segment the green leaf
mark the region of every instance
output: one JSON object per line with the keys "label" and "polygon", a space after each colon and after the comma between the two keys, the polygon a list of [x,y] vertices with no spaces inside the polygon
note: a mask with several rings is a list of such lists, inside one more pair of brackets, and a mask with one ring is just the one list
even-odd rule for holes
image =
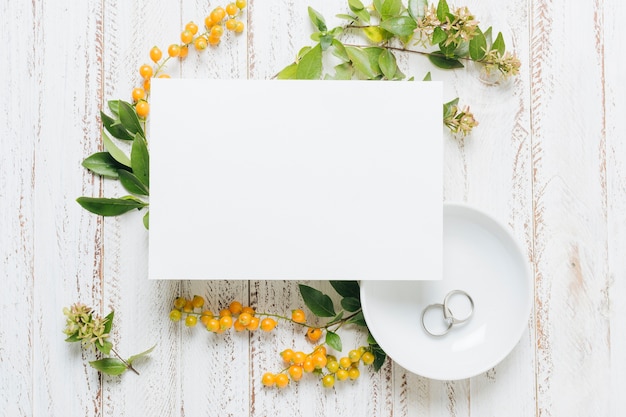
{"label": "green leaf", "polygon": [[505,43],[501,32],[499,32],[494,42],[493,41],[492,49],[497,50],[501,57],[502,56],[503,56],[505,52]]}
{"label": "green leaf", "polygon": [[335,75],[326,75],[324,79],[331,80],[348,80],[352,79],[353,71],[354,73],[352,66],[348,63],[344,63],[335,66]]}
{"label": "green leaf", "polygon": [[105,340],[101,343],[97,340],[94,344],[98,350],[107,355],[109,354],[113,346],[114,345],[110,342]]}
{"label": "green leaf", "polygon": [[331,321],[330,320],[327,324],[327,326],[329,326],[337,323],[343,318],[344,312],[342,309]]}
{"label": "green leaf", "polygon": [[303,284],[299,284],[299,289],[303,300],[305,304],[313,314],[319,317],[333,317],[336,315],[332,301],[330,297],[318,290]]}
{"label": "green leaf", "polygon": [[113,142],[103,130],[102,133],[103,144],[106,151],[111,155],[114,160],[123,165],[130,168],[131,166],[131,162],[129,157]]}
{"label": "green leaf", "polygon": [[118,170],[128,168],[125,167],[114,159],[109,152],[98,152],[89,156],[82,162],[82,166],[95,174],[115,179],[118,179]]}
{"label": "green leaf", "polygon": [[377,345],[377,343],[372,334],[370,333],[368,333],[367,342],[370,345]]}
{"label": "green leaf", "polygon": [[371,79],[376,77],[378,75],[373,69],[369,60],[368,54],[362,49],[357,47],[347,46],[345,48],[347,54],[354,66],[356,70],[362,74],[366,77]]}
{"label": "green leaf", "polygon": [[149,187],[149,154],[146,141],[141,135],[136,135],[132,143],[130,159],[133,174],[147,187]]}
{"label": "green leaf", "polygon": [[309,52],[312,48],[311,46],[303,46],[298,52],[297,57],[297,61],[299,61],[305,54]]}
{"label": "green leaf", "polygon": [[375,371],[379,371],[380,369],[384,364],[387,358],[387,356],[385,352],[381,349],[373,349],[372,352],[373,353],[375,358],[373,364],[372,364]]}
{"label": "green leaf", "polygon": [[319,44],[309,50],[301,59],[298,64],[295,78],[300,80],[304,79],[309,80],[320,80],[322,73],[322,52],[321,45]]}
{"label": "green leaf", "polygon": [[492,46],[492,27],[490,26],[484,33],[484,35],[486,39],[487,45],[487,49],[490,50]]}
{"label": "green leaf", "polygon": [[415,20],[422,19],[425,14],[425,10],[428,5],[428,0],[408,0],[408,11],[410,16]]}
{"label": "green leaf", "polygon": [[327,27],[324,19],[323,16],[311,7],[309,5],[308,9],[308,13],[311,20],[314,25],[319,31],[323,32],[327,30]]}
{"label": "green leaf", "polygon": [[486,54],[487,44],[485,36],[479,28],[477,28],[474,37],[470,40],[469,45],[469,54],[472,59],[477,61],[483,58]]}
{"label": "green leaf", "polygon": [[147,196],[149,195],[149,191],[147,187],[132,173],[124,170],[119,170],[119,179],[122,185],[129,193],[138,195]]}
{"label": "green leaf", "polygon": [[110,110],[116,117],[119,116],[119,100],[111,100],[107,103]]}
{"label": "green leaf", "polygon": [[459,99],[458,97],[448,102],[443,105],[443,116],[444,120],[449,118],[453,116],[454,112],[454,108],[458,105]]}
{"label": "green leaf", "polygon": [[119,117],[122,124],[132,135],[139,134],[143,137],[145,137],[145,134],[135,110],[130,104],[124,101],[119,100]]}
{"label": "green leaf", "polygon": [[343,62],[346,63],[350,61],[350,60],[346,52],[345,47],[342,42],[334,38],[332,43],[333,47],[332,54]]}
{"label": "green leaf", "polygon": [[409,16],[399,16],[397,17],[390,18],[381,22],[380,27],[392,33],[397,36],[411,36],[417,27],[415,20]]}
{"label": "green leaf", "polygon": [[383,19],[399,15],[402,9],[402,0],[383,0],[383,1],[378,10],[380,14]]}
{"label": "green leaf", "polygon": [[96,361],[89,362],[91,366],[101,372],[109,375],[116,376],[124,373],[127,369],[126,365],[120,360],[116,358],[104,358]]}
{"label": "green leaf", "polygon": [[337,351],[341,352],[342,350],[342,342],[340,337],[338,334],[331,331],[327,331],[326,334],[325,343]]}
{"label": "green leaf", "polygon": [[381,71],[386,78],[390,80],[394,79],[395,76],[398,70],[396,59],[393,53],[387,49],[383,50],[379,56],[378,63]]}
{"label": "green leaf", "polygon": [[112,328],[114,316],[114,311],[111,311],[106,317],[105,315],[104,332],[105,333],[110,334]]}
{"label": "green leaf", "polygon": [[79,342],[80,340],[80,338],[78,336],[79,332],[77,331],[65,339],[65,342],[73,343],[74,342]]}
{"label": "green leaf", "polygon": [[463,64],[459,60],[446,58],[442,53],[438,52],[434,52],[427,55],[432,64],[440,68],[445,69],[449,69],[464,68]]}
{"label": "green leaf", "polygon": [[386,37],[385,36],[385,31],[381,28],[378,26],[367,26],[362,29],[364,33],[371,42],[376,43],[380,43],[384,41]]}
{"label": "green leaf", "polygon": [[152,352],[155,349],[156,345],[156,344],[150,348],[138,354],[134,355],[127,359],[128,364],[132,364],[136,360],[146,356]]}
{"label": "green leaf", "polygon": [[431,44],[435,45],[440,43],[446,40],[447,39],[447,35],[444,30],[440,27],[436,27],[433,32],[431,40]]}
{"label": "green leaf", "polygon": [[447,59],[456,59],[456,56],[454,55],[455,51],[456,50],[458,45],[457,44],[453,42],[447,45],[446,46],[445,42],[441,42],[439,45],[440,51],[439,49],[439,53],[443,55]]}
{"label": "green leaf", "polygon": [[281,80],[292,79],[296,79],[296,76],[298,64],[296,63],[292,63],[281,70],[277,75],[277,79]]}
{"label": "green leaf", "polygon": [[432,81],[431,72],[429,71],[425,76],[422,81]]}
{"label": "green leaf", "polygon": [[322,51],[325,51],[332,45],[333,37],[331,34],[325,34],[320,37],[320,44]]}
{"label": "green leaf", "polygon": [[349,297],[344,297],[341,301],[342,308],[349,312],[354,312],[358,311],[361,307],[360,299],[359,298]]}
{"label": "green leaf", "polygon": [[145,229],[149,230],[149,210],[143,217],[143,222]]}
{"label": "green leaf", "polygon": [[445,22],[446,17],[449,13],[449,7],[446,1],[447,0],[439,0],[437,7],[437,17],[440,22]]}
{"label": "green leaf", "polygon": [[130,196],[122,198],[104,198],[84,197],[80,197],[76,200],[83,208],[93,213],[105,216],[116,216],[125,213],[134,209],[140,209],[147,206],[149,204]]}
{"label": "green leaf", "polygon": [[101,111],[101,118],[103,125],[108,132],[114,137],[121,140],[132,140],[134,136],[130,134],[119,121],[112,118]]}
{"label": "green leaf", "polygon": [[348,4],[351,11],[355,13],[365,8],[364,4],[359,0],[348,0]]}
{"label": "green leaf", "polygon": [[360,289],[359,285],[357,281],[330,281],[331,285],[337,293],[343,297],[347,297],[360,298]]}
{"label": "green leaf", "polygon": [[352,15],[346,14],[336,14],[335,16],[338,18],[350,21],[351,23],[355,23],[357,21],[357,17]]}
{"label": "green leaf", "polygon": [[360,326],[367,327],[367,322],[366,324],[362,310],[348,320],[347,323],[355,324],[356,325]]}

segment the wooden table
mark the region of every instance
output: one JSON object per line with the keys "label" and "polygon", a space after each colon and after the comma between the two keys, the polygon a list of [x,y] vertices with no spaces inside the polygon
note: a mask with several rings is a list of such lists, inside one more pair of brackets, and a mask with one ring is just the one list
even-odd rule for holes
{"label": "wooden table", "polygon": [[[235,299],[267,311],[284,311],[303,305],[295,282],[246,281],[242,282],[151,282],[146,279],[147,237],[138,213],[104,220],[81,209],[74,199],[81,195],[114,195],[120,191],[113,182],[100,182],[79,165],[84,157],[101,148],[99,110],[108,99],[127,98],[138,81],[137,67],[148,60],[148,49],[177,41],[182,26],[191,19],[199,23],[217,2],[164,0],[32,1],[0,1],[2,37],[0,100],[0,312],[0,414],[4,416],[271,416],[367,416],[619,416],[626,380],[626,145],[620,126],[626,112],[626,97],[621,78],[626,72],[626,45],[621,28],[626,15],[623,1],[469,0],[465,2],[485,26],[503,31],[507,44],[522,60],[521,74],[510,83],[494,86],[482,82],[475,67],[448,73],[434,69],[423,56],[400,57],[405,73],[419,79],[432,70],[433,79],[445,81],[445,100],[458,96],[471,107],[481,125],[466,139],[445,135],[445,200],[468,202],[486,210],[510,226],[527,251],[535,279],[534,306],[527,330],[512,353],[500,364],[482,375],[459,381],[436,381],[417,376],[388,361],[379,373],[365,371],[359,380],[328,390],[309,378],[281,391],[260,386],[261,373],[280,367],[277,352],[287,347],[306,346],[300,330],[284,324],[272,333],[214,335],[167,320],[174,296],[204,294],[214,310]],[[292,61],[300,47],[311,44],[307,5],[315,7],[331,25],[340,23],[333,15],[347,11],[347,1],[248,0],[246,32],[199,56],[193,52],[183,65],[170,65],[170,74],[180,77],[269,79]],[[120,351],[129,355],[158,343],[150,358],[139,365],[141,376],[102,377],[85,363],[93,355],[64,342],[62,307],[80,300],[104,312],[116,310],[114,337]],[[219,97],[207,97],[207,127],[211,125],[210,108],[219,104]],[[365,341],[363,335],[355,331],[343,343],[356,345]],[[329,291],[327,282],[308,282],[311,286]],[[244,102],[236,111],[246,118]]]}

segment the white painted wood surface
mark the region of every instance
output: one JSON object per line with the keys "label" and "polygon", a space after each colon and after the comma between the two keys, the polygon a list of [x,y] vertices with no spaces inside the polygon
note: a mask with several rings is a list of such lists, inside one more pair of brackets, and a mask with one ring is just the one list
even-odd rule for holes
{"label": "white painted wood surface", "polygon": [[[465,2],[484,24],[503,31],[509,47],[515,50],[523,64],[520,76],[506,85],[490,86],[480,81],[474,68],[453,72],[435,71],[422,56],[400,57],[405,72],[418,78],[433,69],[433,78],[446,81],[446,100],[459,95],[478,117],[481,124],[468,139],[446,138],[445,200],[474,203],[507,223],[525,246],[535,274],[535,301],[527,332],[504,362],[482,375],[462,381],[433,381],[411,374],[389,361],[379,373],[365,372],[359,380],[327,391],[307,378],[283,391],[264,389],[259,382],[263,372],[278,367],[277,352],[287,347],[306,347],[300,331],[284,325],[273,333],[215,335],[169,322],[167,315],[175,295],[204,294],[215,311],[234,298],[266,311],[286,311],[302,305],[295,282],[147,282],[147,237],[138,214],[103,220],[82,210],[74,201],[78,195],[113,195],[120,192],[113,183],[96,180],[80,166],[82,159],[99,148],[99,109],[109,99],[126,98],[138,80],[137,67],[148,60],[148,49],[156,44],[165,50],[189,19],[199,22],[217,2],[156,0],[53,1],[35,0],[31,2],[1,0],[0,9],[2,82],[0,86],[0,315],[0,416],[264,416],[268,415],[409,416],[622,416],[621,397],[626,385],[626,149],[621,123],[626,106],[622,77],[626,72],[626,47],[621,30],[626,8],[619,0],[595,0],[573,4],[563,0],[469,0]],[[300,47],[309,44],[311,30],[306,7],[311,4],[333,24],[335,14],[346,11],[346,1],[249,0],[246,33],[197,58],[193,52],[183,65],[170,66],[172,76],[269,79],[292,60]],[[79,300],[116,313],[115,336],[120,351],[130,356],[158,342],[157,350],[140,366],[141,376],[101,377],[85,363],[90,355],[63,341],[63,307]],[[364,342],[362,334],[348,335],[345,344]],[[327,291],[326,282],[308,282]],[[207,107],[218,104],[215,98],[207,98]]]}

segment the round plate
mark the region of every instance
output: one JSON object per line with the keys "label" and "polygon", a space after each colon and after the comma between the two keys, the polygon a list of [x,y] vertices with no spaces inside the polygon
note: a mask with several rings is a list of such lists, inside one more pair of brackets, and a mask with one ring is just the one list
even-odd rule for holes
{"label": "round plate", "polygon": [[[363,313],[371,333],[383,350],[400,366],[419,375],[438,380],[454,380],[468,378],[487,371],[504,359],[515,346],[526,329],[532,303],[532,279],[529,266],[524,252],[508,229],[483,212],[469,206],[460,204],[444,204],[443,223],[443,279],[435,281],[361,281],[361,298]],[[453,326],[447,334],[438,337],[430,336],[422,327],[422,312],[429,304],[442,303],[447,293],[453,290],[463,290],[471,296],[475,305],[471,318],[465,323]],[[459,294],[450,297],[451,310],[462,318],[469,310],[469,301]],[[445,329],[442,309],[432,308],[426,313],[426,323],[436,330],[437,324]],[[437,312],[443,317],[437,318]]]}

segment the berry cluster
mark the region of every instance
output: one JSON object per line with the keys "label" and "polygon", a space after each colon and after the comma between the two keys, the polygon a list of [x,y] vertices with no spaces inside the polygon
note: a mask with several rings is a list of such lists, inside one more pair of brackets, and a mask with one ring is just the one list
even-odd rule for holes
{"label": "berry cluster", "polygon": [[204,31],[200,34],[198,25],[192,21],[186,24],[180,35],[180,43],[172,43],[167,49],[167,56],[163,59],[163,52],[156,45],[149,51],[149,55],[154,64],[144,64],[139,67],[139,74],[143,81],[143,85],[133,89],[131,96],[138,116],[145,119],[149,115],[150,108],[147,98],[150,88],[151,79],[156,77],[163,78],[171,78],[168,74],[161,72],[168,61],[173,58],[184,59],[188,54],[190,45],[200,52],[210,46],[217,46],[220,42],[225,29],[237,33],[243,32],[245,26],[240,17],[247,4],[246,0],[237,0],[228,4],[224,7],[218,6],[211,11],[204,20]]}
{"label": "berry cluster", "polygon": [[287,386],[290,381],[299,381],[305,373],[311,373],[319,376],[323,387],[328,388],[332,388],[336,381],[355,380],[360,376],[359,364],[370,365],[374,362],[374,354],[364,346],[351,350],[348,355],[338,359],[332,355],[328,355],[325,346],[321,345],[314,349],[311,353],[307,354],[301,351],[295,351],[291,349],[287,349],[280,353],[281,357],[288,367],[276,374],[269,372],[265,373],[262,378],[262,384],[268,387],[275,386],[279,388],[283,388]]}
{"label": "berry cluster", "polygon": [[196,326],[199,320],[205,326],[208,331],[220,334],[232,328],[239,332],[246,330],[252,331],[260,329],[266,332],[272,331],[277,326],[277,321],[273,318],[265,314],[259,316],[252,307],[244,306],[238,301],[234,301],[226,308],[221,309],[217,315],[207,309],[203,309],[205,302],[204,297],[195,294],[192,299],[188,299],[181,297],[176,298],[174,302],[174,307],[170,312],[170,319],[176,322],[184,319],[186,327],[192,327]]}

